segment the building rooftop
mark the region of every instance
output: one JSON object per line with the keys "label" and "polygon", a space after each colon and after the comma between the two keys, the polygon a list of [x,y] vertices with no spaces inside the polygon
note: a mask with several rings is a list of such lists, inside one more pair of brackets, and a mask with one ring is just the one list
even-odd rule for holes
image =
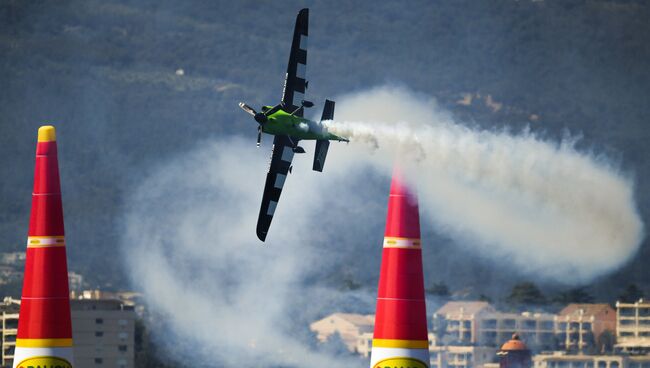
{"label": "building rooftop", "polygon": [[515,333],[514,335],[513,333],[512,339],[508,341],[503,344],[500,350],[503,351],[517,351],[528,350],[528,348],[524,342],[520,339],[519,335]]}
{"label": "building rooftop", "polygon": [[374,315],[365,315],[346,313],[336,313],[329,316],[330,317],[337,317],[355,325],[374,325],[374,321],[375,317]]}
{"label": "building rooftop", "polygon": [[601,303],[580,304],[576,303],[572,303],[567,306],[558,313],[559,316],[576,316],[580,315],[593,316],[602,313],[608,314],[611,312],[615,313],[615,311],[609,304]]}
{"label": "building rooftop", "polygon": [[473,315],[485,310],[491,312],[495,312],[494,308],[487,302],[483,301],[452,301],[448,302],[435,312],[439,315]]}

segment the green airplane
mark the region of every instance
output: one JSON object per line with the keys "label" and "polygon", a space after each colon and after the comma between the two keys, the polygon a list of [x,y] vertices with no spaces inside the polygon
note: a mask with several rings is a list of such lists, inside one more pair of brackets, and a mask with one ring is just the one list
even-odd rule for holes
{"label": "green airplane", "polygon": [[326,100],[320,122],[303,118],[305,108],[313,107],[313,103],[304,99],[304,95],[308,85],[306,77],[308,23],[309,9],[303,9],[298,13],[295,25],[289,60],[284,83],[283,96],[281,102],[274,106],[262,106],[260,113],[245,103],[238,103],[242,109],[253,116],[258,125],[257,145],[259,148],[262,133],[274,135],[274,139],[270,165],[268,171],[257,224],[257,236],[261,241],[265,241],[286,177],[291,170],[292,159],[295,153],[305,153],[304,148],[298,145],[300,140],[316,140],[313,164],[313,170],[322,172],[327,154],[330,140],[348,142],[348,139],[329,133],[321,122],[325,120],[333,120],[335,101]]}

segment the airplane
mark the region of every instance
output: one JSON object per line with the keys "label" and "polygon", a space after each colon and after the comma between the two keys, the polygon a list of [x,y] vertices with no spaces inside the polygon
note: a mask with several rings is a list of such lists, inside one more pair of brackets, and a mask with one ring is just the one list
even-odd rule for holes
{"label": "airplane", "polygon": [[259,147],[262,133],[274,135],[270,166],[267,175],[257,225],[256,233],[261,242],[265,240],[287,176],[292,170],[291,162],[295,153],[305,153],[304,148],[298,145],[300,140],[316,140],[313,164],[313,171],[322,172],[327,154],[330,140],[348,142],[348,139],[329,133],[321,121],[333,119],[335,102],[326,99],[320,123],[303,118],[305,108],[313,107],[313,103],[304,99],[304,95],[308,85],[306,77],[308,23],[309,10],[305,8],[299,11],[296,19],[288,65],[285,77],[282,100],[279,104],[272,106],[266,105],[258,112],[247,104],[240,102],[239,106],[253,117],[258,124],[257,146]]}

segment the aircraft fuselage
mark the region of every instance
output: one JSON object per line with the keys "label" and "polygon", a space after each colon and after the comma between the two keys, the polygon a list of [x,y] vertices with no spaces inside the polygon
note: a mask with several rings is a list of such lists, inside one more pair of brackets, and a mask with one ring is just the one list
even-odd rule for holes
{"label": "aircraft fuselage", "polygon": [[[275,135],[284,135],[301,140],[330,140],[347,141],[347,139],[337,136],[328,132],[326,128],[319,122],[292,115],[280,109],[267,117],[268,121],[262,125],[262,132]],[[270,110],[271,106],[264,106]]]}

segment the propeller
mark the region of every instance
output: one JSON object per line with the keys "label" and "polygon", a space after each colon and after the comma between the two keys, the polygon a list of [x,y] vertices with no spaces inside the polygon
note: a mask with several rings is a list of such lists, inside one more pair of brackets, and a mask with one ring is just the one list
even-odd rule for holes
{"label": "propeller", "polygon": [[257,146],[258,147],[260,146],[262,130],[262,125],[268,121],[268,118],[266,114],[262,112],[258,112],[254,109],[248,105],[240,101],[239,105],[244,111],[253,116],[256,121],[257,121],[259,125],[258,127]]}
{"label": "propeller", "polygon": [[256,112],[253,108],[246,104],[240,101],[239,105],[242,109],[254,117],[254,118],[260,125],[266,123],[268,120],[267,115],[261,112]]}

